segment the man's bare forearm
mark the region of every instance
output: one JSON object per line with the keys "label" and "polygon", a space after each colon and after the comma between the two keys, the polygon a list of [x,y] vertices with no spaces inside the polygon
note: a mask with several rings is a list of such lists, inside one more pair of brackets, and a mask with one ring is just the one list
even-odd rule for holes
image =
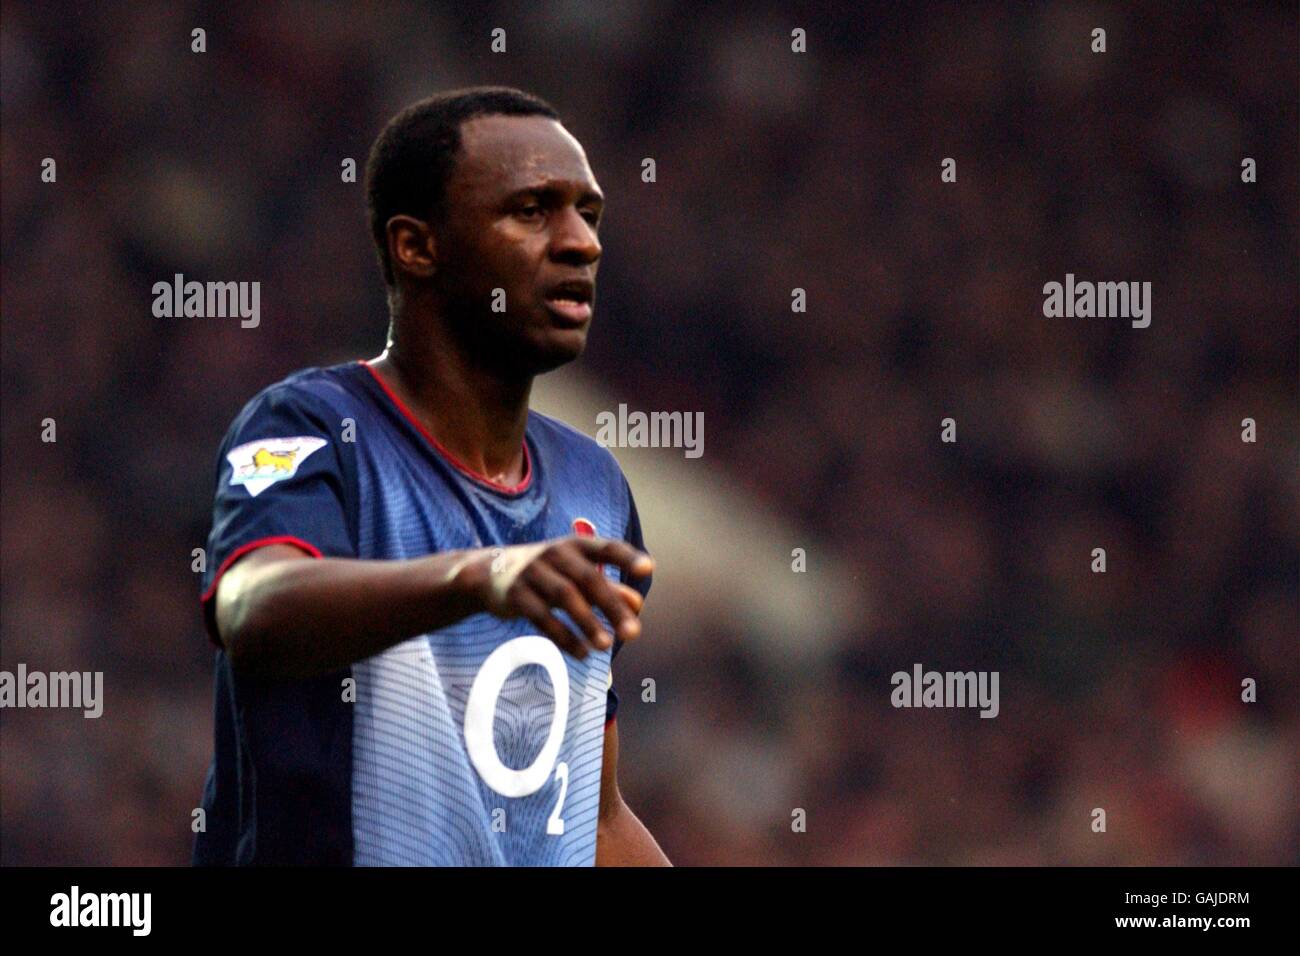
{"label": "man's bare forearm", "polygon": [[[309,559],[298,547],[277,543],[254,549],[229,568],[218,583],[214,610],[218,633],[235,669],[263,677],[303,678],[335,671],[421,633],[438,630],[482,611],[503,619],[525,618],[563,650],[581,659],[593,650],[609,649],[614,639],[594,611],[599,609],[625,642],[640,634],[641,595],[626,584],[609,581],[599,567],[611,563],[633,577],[651,574],[653,560],[624,541],[570,536],[531,544],[447,552],[410,560]],[[577,626],[571,630],[551,610],[564,610]]]}
{"label": "man's bare forearm", "polygon": [[230,569],[218,592],[216,614],[219,632],[236,668],[263,677],[303,678],[341,669],[415,635],[442,628],[484,609],[476,576],[486,572],[475,559],[482,552],[462,551],[443,553],[419,559],[389,561],[330,558],[255,560],[256,551]]}

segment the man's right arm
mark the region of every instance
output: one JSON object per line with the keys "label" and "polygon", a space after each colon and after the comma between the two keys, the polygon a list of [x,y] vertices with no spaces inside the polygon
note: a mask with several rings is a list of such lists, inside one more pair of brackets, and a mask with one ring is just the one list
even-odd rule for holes
{"label": "man's right arm", "polygon": [[[592,609],[599,608],[624,642],[639,635],[640,593],[605,577],[599,565],[615,564],[635,576],[647,575],[653,567],[650,557],[622,541],[573,537],[511,547],[448,552],[407,560],[314,559],[291,545],[271,544],[246,553],[221,576],[214,599],[217,630],[235,670],[263,677],[302,678],[335,671],[416,635],[445,627],[474,614],[487,612],[503,618],[525,617],[564,650],[579,657],[613,644]],[[552,611],[565,610],[578,629],[570,629]]]}

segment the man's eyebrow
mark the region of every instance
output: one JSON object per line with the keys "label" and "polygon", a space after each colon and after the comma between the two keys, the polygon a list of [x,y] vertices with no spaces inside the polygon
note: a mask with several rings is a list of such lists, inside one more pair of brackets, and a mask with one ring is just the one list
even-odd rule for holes
{"label": "man's eyebrow", "polygon": [[[565,197],[571,190],[555,183],[540,183],[519,188],[511,193],[508,199],[513,200],[531,194],[538,196],[552,202]],[[599,191],[592,189],[583,189],[577,200],[577,205],[592,204],[603,207],[606,198]]]}

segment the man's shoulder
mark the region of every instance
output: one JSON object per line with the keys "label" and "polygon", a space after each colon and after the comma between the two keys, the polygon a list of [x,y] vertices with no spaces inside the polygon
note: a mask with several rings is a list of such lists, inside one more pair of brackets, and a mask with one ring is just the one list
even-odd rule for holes
{"label": "man's shoulder", "polygon": [[587,469],[597,468],[620,480],[623,478],[622,470],[616,459],[609,450],[594,439],[561,420],[534,410],[529,410],[530,429],[535,439],[558,451],[566,462],[576,463]]}
{"label": "man's shoulder", "polygon": [[237,423],[262,414],[293,413],[344,415],[356,405],[357,393],[351,386],[361,365],[355,361],[328,366],[313,366],[300,369],[264,387],[247,400],[236,419]]}

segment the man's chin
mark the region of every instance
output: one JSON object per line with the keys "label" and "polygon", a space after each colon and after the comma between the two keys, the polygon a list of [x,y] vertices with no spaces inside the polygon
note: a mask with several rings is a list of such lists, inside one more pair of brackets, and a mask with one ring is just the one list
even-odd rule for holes
{"label": "man's chin", "polygon": [[587,327],[575,329],[549,329],[540,340],[528,343],[527,350],[527,366],[533,375],[544,374],[571,362],[580,357],[585,348],[587,337]]}

